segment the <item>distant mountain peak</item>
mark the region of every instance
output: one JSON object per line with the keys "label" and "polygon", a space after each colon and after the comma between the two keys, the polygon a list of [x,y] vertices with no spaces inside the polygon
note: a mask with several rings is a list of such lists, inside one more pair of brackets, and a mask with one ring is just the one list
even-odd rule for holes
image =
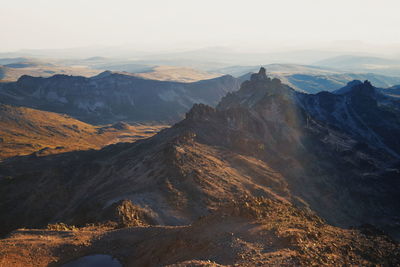
{"label": "distant mountain peak", "polygon": [[355,85],[350,88],[349,93],[353,94],[354,95],[374,95],[375,93],[375,88],[371,83],[370,81],[366,80],[362,83],[360,83]]}
{"label": "distant mountain peak", "polygon": [[335,94],[341,95],[348,94],[361,94],[366,95],[375,93],[375,88],[371,83],[370,81],[366,80],[363,83],[359,80],[354,80],[349,82],[348,82],[346,86],[339,89],[333,92]]}
{"label": "distant mountain peak", "polygon": [[21,82],[32,79],[33,77],[29,75],[23,75],[19,77],[17,81],[17,82]]}
{"label": "distant mountain peak", "polygon": [[113,74],[113,72],[109,70],[105,70],[107,71],[104,71],[99,74],[93,77],[97,78],[101,78],[109,76]]}
{"label": "distant mountain peak", "polygon": [[355,80],[348,82],[346,86],[352,87],[358,85],[362,84],[363,83],[359,80]]}

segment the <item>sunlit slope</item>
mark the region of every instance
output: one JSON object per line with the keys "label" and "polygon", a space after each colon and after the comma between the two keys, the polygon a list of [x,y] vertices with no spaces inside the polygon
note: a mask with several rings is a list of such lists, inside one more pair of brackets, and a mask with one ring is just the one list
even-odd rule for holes
{"label": "sunlit slope", "polygon": [[36,152],[42,155],[76,150],[99,149],[105,145],[117,142],[131,142],[142,138],[149,137],[165,126],[149,126],[143,125],[133,126],[123,123],[117,123],[113,125],[105,126],[95,126],[80,121],[66,115],[21,107],[17,107],[6,105],[0,105],[0,159],[13,156],[30,154]]}
{"label": "sunlit slope", "polygon": [[18,58],[12,59],[0,59],[0,82],[4,82],[17,81],[20,77],[24,75],[28,75],[38,77],[49,77],[55,74],[78,75],[82,76],[89,77],[99,74],[102,70],[98,69],[93,69],[87,66],[83,65],[72,65],[60,64],[60,62],[54,62],[54,60],[50,60],[46,61],[36,59],[28,58]]}
{"label": "sunlit slope", "polygon": [[171,66],[158,66],[147,72],[137,73],[134,75],[136,76],[148,79],[167,81],[190,82],[194,82],[202,80],[210,79],[222,76],[222,74],[208,72],[202,71],[187,67]]}

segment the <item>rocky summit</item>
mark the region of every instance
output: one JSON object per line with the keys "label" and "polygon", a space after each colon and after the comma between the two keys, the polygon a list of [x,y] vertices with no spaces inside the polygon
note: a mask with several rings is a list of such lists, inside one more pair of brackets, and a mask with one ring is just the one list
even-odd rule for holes
{"label": "rocky summit", "polygon": [[7,159],[0,163],[0,231],[5,238],[0,240],[0,263],[14,263],[18,266],[57,266],[79,257],[91,254],[107,254],[117,258],[126,266],[351,266],[399,266],[400,210],[400,146],[397,138],[400,133],[399,103],[397,99],[381,93],[367,81],[353,83],[339,93],[303,94],[294,90],[277,79],[269,79],[263,67],[235,92],[228,93],[215,108],[204,104],[195,104],[182,121],[150,138],[132,143],[110,145],[98,151],[71,152],[40,157],[26,156]]}

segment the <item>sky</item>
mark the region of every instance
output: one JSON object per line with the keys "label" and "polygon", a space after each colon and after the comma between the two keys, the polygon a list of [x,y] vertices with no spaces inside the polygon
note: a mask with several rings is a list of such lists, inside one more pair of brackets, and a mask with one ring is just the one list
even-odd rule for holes
{"label": "sky", "polygon": [[188,49],[204,47],[225,46],[243,50],[281,49],[287,47],[345,46],[360,43],[366,43],[378,46],[400,46],[400,1],[396,0],[249,0],[242,1],[232,0],[111,0],[0,0],[0,53],[25,49],[50,49],[96,46],[130,46],[140,50],[160,50]]}

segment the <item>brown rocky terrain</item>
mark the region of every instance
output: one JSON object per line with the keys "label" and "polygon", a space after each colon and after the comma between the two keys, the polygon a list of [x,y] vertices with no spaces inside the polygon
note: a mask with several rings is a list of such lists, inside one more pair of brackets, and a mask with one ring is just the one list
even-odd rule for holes
{"label": "brown rocky terrain", "polygon": [[329,266],[399,266],[400,248],[398,244],[372,227],[366,226],[360,229],[342,229],[328,225],[317,216],[307,211],[300,210],[287,203],[263,198],[253,198],[247,197],[220,207],[213,213],[199,219],[187,226],[147,226],[116,229],[109,226],[88,226],[77,229],[36,229],[32,230],[22,229],[13,232],[8,238],[0,240],[0,266],[58,266],[71,260],[82,256],[102,253],[113,256],[126,266]]}
{"label": "brown rocky terrain", "polygon": [[[132,143],[110,145],[98,151],[71,152],[41,157],[25,156],[5,160],[0,165],[0,230],[4,237],[0,251],[1,261],[16,266],[56,266],[82,256],[94,254],[108,254],[117,258],[126,266],[233,266],[398,266],[399,244],[391,238],[399,238],[399,169],[398,148],[393,136],[398,130],[397,110],[392,102],[386,100],[378,105],[373,87],[367,83],[359,84],[344,95],[305,95],[297,93],[276,79],[269,79],[262,68],[235,93],[227,95],[216,108],[197,104],[186,115],[186,119],[150,138]],[[347,116],[340,121],[335,118],[342,116],[343,109]],[[382,131],[382,120],[390,133]]]}
{"label": "brown rocky terrain", "polygon": [[78,150],[99,149],[110,144],[120,142],[131,142],[148,137],[156,133],[167,126],[164,125],[137,125],[133,126],[122,122],[111,125],[99,126],[95,126],[80,121],[66,115],[32,109],[28,108],[5,105],[0,105],[0,160],[10,157],[35,153],[39,156]]}

